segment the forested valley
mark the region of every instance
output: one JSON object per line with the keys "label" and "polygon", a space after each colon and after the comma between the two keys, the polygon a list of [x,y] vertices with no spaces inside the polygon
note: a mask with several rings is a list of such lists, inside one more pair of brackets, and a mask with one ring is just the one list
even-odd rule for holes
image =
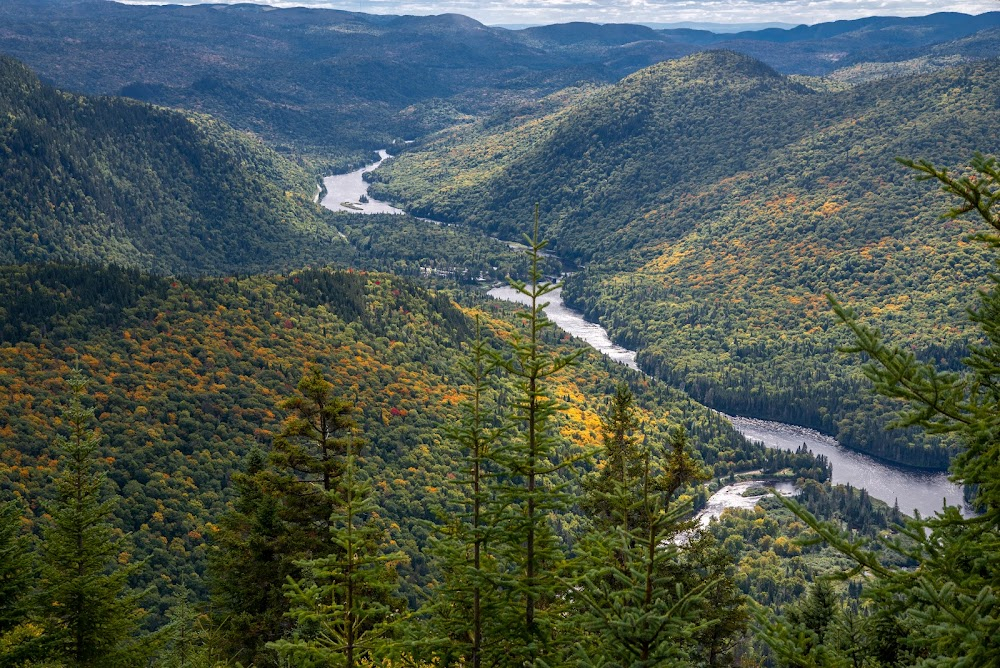
{"label": "forested valley", "polygon": [[[506,31],[461,16],[401,17],[258,6],[136,7],[101,1],[14,1],[0,12],[0,231],[0,667],[329,667],[988,666],[1000,655],[997,624],[999,290],[995,276],[1000,190],[996,140],[995,14],[868,20],[722,36],[705,32],[580,23]],[[806,449],[773,449],[745,439],[720,411],[811,427],[886,461],[952,473],[972,504],[921,518],[854,485],[833,485],[830,461]],[[334,213],[318,205],[319,176],[360,166],[386,146],[396,155],[367,179],[371,192],[413,215]],[[566,301],[637,352],[639,371],[617,363],[553,326],[544,307],[559,286]],[[511,287],[527,306],[494,300],[484,287]]]}

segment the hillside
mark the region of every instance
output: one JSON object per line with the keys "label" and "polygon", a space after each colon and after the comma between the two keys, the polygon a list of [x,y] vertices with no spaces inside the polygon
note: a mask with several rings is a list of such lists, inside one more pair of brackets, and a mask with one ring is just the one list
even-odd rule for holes
{"label": "hillside", "polygon": [[68,94],[44,85],[24,66],[10,58],[0,58],[0,215],[0,262],[76,261],[109,262],[165,273],[207,273],[259,271],[314,261],[331,261],[344,254],[346,246],[312,201],[316,186],[308,175],[253,139],[209,118],[186,115],[119,98],[93,98]]}
{"label": "hillside", "polygon": [[913,18],[884,17],[730,34],[691,30],[657,30],[637,25],[572,23],[515,30],[490,27],[460,15],[396,16],[307,8],[278,9],[256,5],[136,6],[98,0],[9,0],[0,5],[0,52],[19,58],[41,74],[45,81],[75,92],[116,95],[212,115],[237,128],[255,133],[284,154],[304,158],[315,172],[360,164],[373,149],[386,148],[393,140],[418,138],[462,121],[509,109],[563,88],[584,83],[610,83],[649,65],[708,49],[726,48],[758,58],[785,74],[823,74],[864,63],[886,63],[963,54],[976,59],[995,51],[970,52],[969,44],[982,40],[978,35],[1000,24],[1000,11],[976,16],[946,12]]}
{"label": "hillside", "polygon": [[[985,284],[983,251],[961,240],[970,227],[936,220],[942,208],[936,196],[893,160],[899,155],[925,158],[944,165],[962,166],[976,149],[988,153],[1000,150],[995,137],[980,130],[997,124],[995,62],[969,64],[919,77],[891,79],[839,92],[816,93],[743,56],[718,51],[654,66],[546,114],[523,120],[523,129],[467,126],[402,156],[382,174],[377,192],[431,218],[461,220],[501,236],[516,229],[515,213],[538,201],[556,251],[588,265],[570,281],[567,296],[592,317],[598,317],[620,341],[639,347],[646,367],[718,408],[809,425],[883,457],[913,464],[943,466],[947,457],[937,448],[909,453],[899,437],[881,434],[882,419],[858,408],[869,401],[857,376],[834,352],[839,340],[823,296],[828,290],[919,350],[954,366],[964,350],[964,314],[972,287]],[[519,132],[533,141],[508,155],[496,149]]]}
{"label": "hillside", "polygon": [[[122,498],[115,511],[116,525],[133,536],[137,557],[150,557],[149,579],[158,589],[154,609],[161,609],[181,585],[205,597],[204,562],[214,528],[236,494],[229,481],[253,445],[267,449],[286,414],[277,403],[290,396],[306,367],[317,366],[354,406],[366,444],[365,466],[380,489],[380,507],[397,528],[391,535],[412,559],[404,591],[413,600],[428,575],[425,520],[435,521],[459,447],[445,435],[460,396],[458,364],[469,341],[473,312],[482,315],[492,344],[499,348],[513,326],[510,307],[466,294],[459,308],[446,295],[391,275],[309,270],[278,278],[161,279],[132,271],[78,266],[34,265],[0,269],[0,436],[0,485],[6,496],[24,499],[38,517],[53,465],[53,439],[59,432],[66,375],[80,367],[88,380],[88,404],[95,408],[111,479]],[[555,384],[569,407],[559,426],[562,438],[581,452],[599,443],[598,413],[615,381],[629,379],[648,434],[659,438],[670,425],[685,424],[701,458],[718,477],[761,466],[764,449],[748,444],[724,421],[691,400],[606,361],[588,348],[579,365],[561,373]],[[565,352],[579,345],[553,334],[548,344]]]}
{"label": "hillside", "polygon": [[57,85],[81,92],[124,95],[159,104],[205,112],[266,138],[271,145],[295,154],[319,156],[317,160],[359,160],[366,152],[389,145],[392,140],[422,135],[449,125],[468,115],[533,98],[582,80],[612,81],[635,69],[692,50],[654,32],[648,47],[613,43],[596,48],[566,49],[457,15],[425,16],[384,16],[342,11],[297,8],[276,10],[256,5],[135,6],[97,0],[12,0],[0,6],[0,51],[20,58]]}

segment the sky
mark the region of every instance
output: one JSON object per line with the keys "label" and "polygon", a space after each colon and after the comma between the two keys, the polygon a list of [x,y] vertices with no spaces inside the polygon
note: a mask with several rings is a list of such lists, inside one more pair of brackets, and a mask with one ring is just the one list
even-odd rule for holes
{"label": "sky", "polygon": [[[973,14],[1000,9],[1000,0],[965,0],[958,2],[943,0],[344,0],[249,0],[278,7],[298,6],[341,9],[383,14],[432,14],[453,13],[464,14],[487,24],[544,24],[580,21],[603,23],[669,23],[684,22],[813,24],[827,21],[875,16],[919,16],[941,11],[956,11]],[[173,0],[173,4],[209,4],[234,3],[242,0]],[[136,4],[165,4],[171,0],[126,0]]]}

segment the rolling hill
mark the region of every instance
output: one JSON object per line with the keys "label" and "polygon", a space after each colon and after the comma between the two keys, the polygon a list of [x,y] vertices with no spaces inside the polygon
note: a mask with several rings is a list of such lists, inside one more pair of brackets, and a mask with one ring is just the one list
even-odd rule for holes
{"label": "rolling hill", "polygon": [[1000,24],[1000,11],[976,16],[946,12],[913,18],[884,17],[727,34],[685,29],[657,30],[637,25],[573,23],[513,30],[490,27],[460,15],[394,16],[302,8],[277,9],[260,5],[134,6],[99,0],[9,0],[0,5],[0,51],[21,59],[52,84],[77,92],[127,96],[147,102],[211,114],[237,128],[254,132],[282,153],[307,158],[313,171],[358,164],[373,149],[387,147],[393,140],[418,138],[468,119],[510,109],[571,85],[610,82],[653,64],[708,49],[729,49],[758,58],[785,74],[820,75],[870,62],[886,63],[945,56],[982,57],[991,51],[970,51],[969,43],[987,41],[995,53],[995,38],[981,35]]}
{"label": "rolling hill", "polygon": [[[856,369],[846,367],[834,352],[841,340],[826,307],[824,292],[832,292],[917,349],[954,366],[964,351],[965,315],[971,287],[985,284],[989,264],[984,249],[963,240],[969,227],[936,220],[944,207],[937,196],[894,161],[898,155],[924,159],[959,168],[977,151],[1000,152],[995,135],[981,131],[1000,122],[994,61],[967,64],[922,76],[889,79],[835,92],[818,92],[786,78],[759,62],[731,52],[711,52],[653,66],[608,86],[568,100],[558,109],[512,120],[506,125],[467,125],[401,157],[381,175],[378,192],[426,216],[464,222],[500,235],[515,231],[520,213],[540,202],[546,230],[558,252],[586,264],[565,292],[576,305],[603,322],[620,341],[639,347],[646,366],[715,407],[812,426],[885,458],[917,465],[944,466],[947,448],[937,443],[910,451],[903,437],[882,434],[883,417],[859,407],[870,402]],[[527,138],[517,150],[504,150],[511,137]]]}
{"label": "rolling hill", "polygon": [[[436,291],[389,274],[306,269],[281,277],[169,279],[118,268],[41,264],[0,268],[0,489],[30,505],[32,518],[43,514],[67,377],[77,367],[89,381],[87,406],[94,407],[110,478],[121,499],[115,509],[115,525],[133,536],[136,558],[148,558],[146,581],[159,589],[151,607],[162,611],[180,586],[206,595],[205,562],[213,530],[236,492],[228,482],[253,446],[267,450],[287,413],[278,404],[292,394],[305,369],[316,366],[336,385],[338,396],[353,403],[366,444],[364,464],[379,489],[380,510],[394,525],[390,537],[411,556],[404,591],[413,601],[428,576],[427,523],[439,520],[435,513],[447,503],[448,475],[461,455],[445,426],[454,420],[461,395],[462,361],[478,313],[491,345],[499,349],[517,323],[510,307],[480,296]],[[760,467],[765,449],[747,443],[722,419],[678,392],[653,384],[587,348],[579,366],[567,369],[552,382],[569,407],[559,422],[560,438],[582,452],[600,442],[599,413],[616,381],[632,383],[649,437],[661,438],[671,425],[686,425],[703,461],[719,476]],[[566,352],[582,345],[554,332],[545,345]]]}
{"label": "rolling hill", "polygon": [[107,262],[164,273],[212,273],[261,271],[314,261],[328,262],[344,255],[346,245],[313,202],[316,186],[310,176],[252,138],[205,116],[194,117],[121,98],[83,97],[45,86],[26,67],[7,57],[0,59],[0,189],[0,262],[74,261]]}

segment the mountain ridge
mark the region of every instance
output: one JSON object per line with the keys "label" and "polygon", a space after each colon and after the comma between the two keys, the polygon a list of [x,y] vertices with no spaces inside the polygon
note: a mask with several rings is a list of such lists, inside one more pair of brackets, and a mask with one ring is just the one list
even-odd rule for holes
{"label": "mountain ridge", "polygon": [[[895,157],[925,158],[955,168],[971,158],[969,146],[995,153],[1000,145],[980,130],[999,122],[994,61],[979,61],[919,76],[887,79],[832,92],[809,90],[744,56],[720,51],[655,65],[573,101],[550,115],[523,121],[532,148],[498,155],[494,147],[519,131],[475,126],[441,136],[400,156],[381,173],[374,192],[430,217],[465,222],[501,236],[517,226],[517,212],[539,202],[543,228],[558,251],[587,265],[568,282],[564,298],[592,319],[601,321],[616,341],[637,349],[645,367],[717,409],[814,427],[849,445],[893,461],[943,468],[951,451],[948,443],[931,439],[907,446],[911,434],[883,434],[892,405],[865,408],[865,380],[835,351],[843,342],[823,297],[827,291],[872,314],[877,325],[955,368],[969,342],[963,312],[976,288],[986,285],[984,250],[959,242],[967,227],[937,223],[937,196],[909,178]],[[451,174],[482,174],[475,179],[447,181]]]}

